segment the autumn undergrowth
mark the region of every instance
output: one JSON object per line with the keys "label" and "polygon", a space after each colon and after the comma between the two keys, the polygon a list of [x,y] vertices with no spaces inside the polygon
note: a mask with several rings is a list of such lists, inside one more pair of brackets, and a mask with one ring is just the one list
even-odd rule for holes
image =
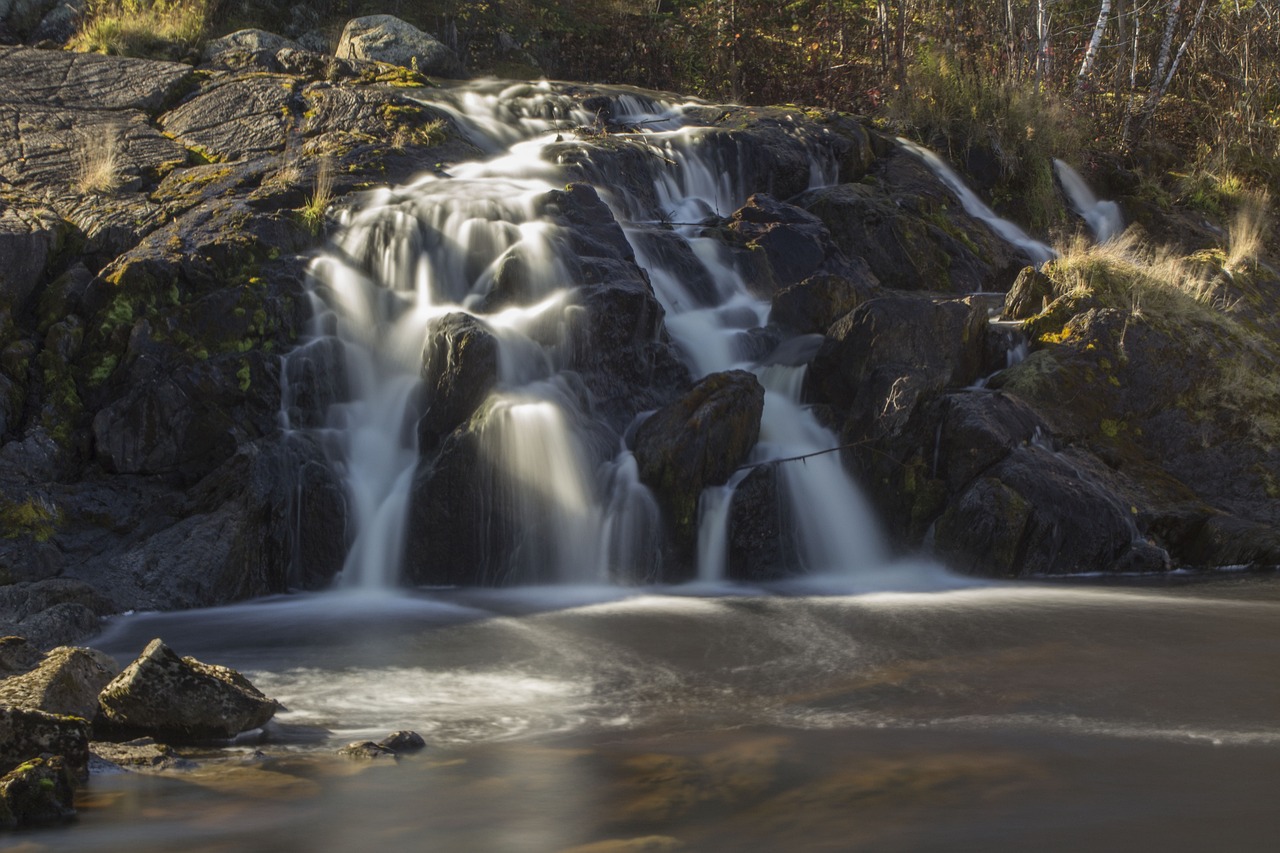
{"label": "autumn undergrowth", "polygon": [[90,0],[83,25],[67,46],[72,50],[124,56],[173,59],[198,50],[209,35],[212,20],[220,0]]}

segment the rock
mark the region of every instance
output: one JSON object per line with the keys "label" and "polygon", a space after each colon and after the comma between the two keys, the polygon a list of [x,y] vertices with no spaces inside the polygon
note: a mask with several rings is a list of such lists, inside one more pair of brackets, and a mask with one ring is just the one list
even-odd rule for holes
{"label": "rock", "polygon": [[229,668],[202,663],[192,658],[180,658],[157,638],[151,642],[137,659],[104,688],[99,698],[103,716],[108,723],[125,730],[150,732],[165,737],[186,740],[227,739],[243,731],[263,726],[280,706],[257,690],[240,674]]}
{"label": "rock", "polygon": [[20,310],[44,275],[46,265],[61,248],[68,230],[66,224],[52,212],[44,209],[22,210],[7,206],[0,207],[0,304]]}
{"label": "rock", "polygon": [[53,714],[75,716],[91,721],[97,714],[99,693],[119,672],[119,667],[109,655],[92,649],[69,647],[58,647],[49,652],[35,669],[24,674],[10,677],[0,681],[0,704],[28,710],[38,710]]}
{"label": "rock", "polygon": [[1003,319],[1023,320],[1043,312],[1056,297],[1052,280],[1034,267],[1028,266],[1021,270],[1006,296],[1002,314]]}
{"label": "rock", "polygon": [[781,202],[766,193],[755,193],[730,219],[728,229],[747,249],[763,253],[772,273],[770,284],[755,281],[756,291],[771,295],[773,290],[795,284],[813,275],[835,250],[827,230],[819,218],[801,208]]}
{"label": "rock", "polygon": [[23,637],[17,636],[5,636],[0,638],[0,678],[6,678],[28,672],[38,666],[43,658],[40,652]]}
{"label": "rock", "polygon": [[120,743],[98,741],[90,742],[89,747],[91,757],[124,770],[153,771],[186,770],[196,767],[196,763],[180,756],[168,745],[157,743],[153,738],[140,738]]}
{"label": "rock", "polygon": [[78,771],[87,765],[89,724],[82,718],[50,714],[40,711],[11,708],[0,706],[0,773],[6,773],[24,762],[44,754],[61,755],[70,767]]}
{"label": "rock", "polygon": [[25,637],[34,647],[46,649],[78,642],[100,631],[99,617],[116,611],[115,604],[86,583],[70,578],[53,578],[36,582],[27,582],[0,586],[0,634],[17,634]]}
{"label": "rock", "polygon": [[758,439],[765,392],[755,376],[743,370],[709,375],[685,394],[644,421],[635,433],[634,450],[642,481],[654,489],[674,531],[677,547],[692,550],[696,533],[698,502],[703,489],[712,485],[722,485],[745,460]]}
{"label": "rock", "polygon": [[368,741],[350,743],[338,750],[338,754],[349,759],[359,761],[381,761],[389,760],[393,762],[398,761],[398,755],[396,751],[388,747]]}
{"label": "rock", "polygon": [[334,54],[340,58],[349,60],[358,59],[377,61],[414,69],[428,76],[455,78],[464,76],[462,65],[454,52],[430,35],[391,15],[374,15],[350,20],[344,29]]}
{"label": "rock", "polygon": [[879,282],[861,258],[849,263],[845,274],[819,273],[774,293],[769,321],[803,334],[823,334],[836,321],[879,293]]}
{"label": "rock", "polygon": [[292,114],[297,79],[284,75],[254,74],[220,81],[203,89],[193,97],[161,118],[161,125],[165,131],[188,147],[197,149],[210,159],[231,161],[284,150],[294,121]]}
{"label": "rock", "polygon": [[426,408],[418,423],[419,446],[422,451],[432,451],[442,438],[470,417],[493,389],[498,379],[499,346],[495,336],[483,322],[466,313],[451,313],[434,320],[428,325],[422,357],[422,372],[425,388]]}
{"label": "rock", "polygon": [[411,731],[397,731],[379,741],[376,746],[390,750],[396,754],[416,752],[426,748],[425,740],[418,733]]}
{"label": "rock", "polygon": [[43,755],[33,758],[0,778],[0,829],[65,823],[75,818],[74,799],[75,779],[64,757],[53,755]]}
{"label": "rock", "polygon": [[778,466],[761,466],[753,470],[738,486],[734,492],[730,509],[728,537],[727,575],[732,579],[747,582],[757,582],[795,574],[800,570],[794,533],[795,525],[780,481]]}
{"label": "rock", "polygon": [[884,434],[901,427],[918,403],[948,387],[967,385],[979,377],[983,362],[986,315],[967,301],[893,293],[870,300],[836,322],[810,368],[809,388],[822,401],[849,415],[852,435]]}
{"label": "rock", "polygon": [[31,34],[29,40],[33,45],[47,42],[59,45],[64,45],[76,34],[87,11],[88,0],[61,0],[49,11],[44,16]]}
{"label": "rock", "polygon": [[230,52],[265,53],[274,55],[282,49],[299,49],[299,44],[282,36],[259,29],[243,29],[209,41],[204,48],[203,55],[205,61],[213,61],[223,54]]}
{"label": "rock", "polygon": [[37,104],[49,107],[115,111],[124,110],[156,111],[171,101],[188,85],[193,73],[192,67],[180,63],[69,52],[0,47],[0,102]]}

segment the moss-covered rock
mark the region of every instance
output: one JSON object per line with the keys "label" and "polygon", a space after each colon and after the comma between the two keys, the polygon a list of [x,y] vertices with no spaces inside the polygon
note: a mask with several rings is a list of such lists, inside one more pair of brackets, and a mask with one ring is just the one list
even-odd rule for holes
{"label": "moss-covered rock", "polygon": [[7,773],[22,764],[45,754],[62,756],[68,767],[78,772],[86,767],[88,759],[88,745],[89,723],[84,718],[46,713],[42,711],[22,709],[0,706],[0,772]]}
{"label": "moss-covered rock", "polygon": [[74,799],[75,779],[66,759],[57,755],[41,755],[30,760],[8,772],[0,781],[0,829],[46,825],[68,822],[75,818]]}

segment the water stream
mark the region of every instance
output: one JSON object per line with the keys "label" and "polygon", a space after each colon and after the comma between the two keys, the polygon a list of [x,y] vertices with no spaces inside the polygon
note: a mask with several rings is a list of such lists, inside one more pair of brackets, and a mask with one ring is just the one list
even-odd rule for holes
{"label": "water stream", "polygon": [[1123,214],[1115,201],[1099,199],[1081,175],[1068,164],[1057,158],[1053,162],[1056,174],[1073,211],[1084,220],[1098,243],[1105,243],[1119,236],[1124,230]]}

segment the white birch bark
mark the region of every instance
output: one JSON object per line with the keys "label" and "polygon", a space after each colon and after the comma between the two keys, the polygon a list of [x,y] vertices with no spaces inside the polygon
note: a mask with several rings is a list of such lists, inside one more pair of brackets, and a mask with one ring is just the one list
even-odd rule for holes
{"label": "white birch bark", "polygon": [[1090,77],[1109,18],[1113,0],[1102,0],[1098,18],[1077,76],[1077,91],[1081,88]]}

